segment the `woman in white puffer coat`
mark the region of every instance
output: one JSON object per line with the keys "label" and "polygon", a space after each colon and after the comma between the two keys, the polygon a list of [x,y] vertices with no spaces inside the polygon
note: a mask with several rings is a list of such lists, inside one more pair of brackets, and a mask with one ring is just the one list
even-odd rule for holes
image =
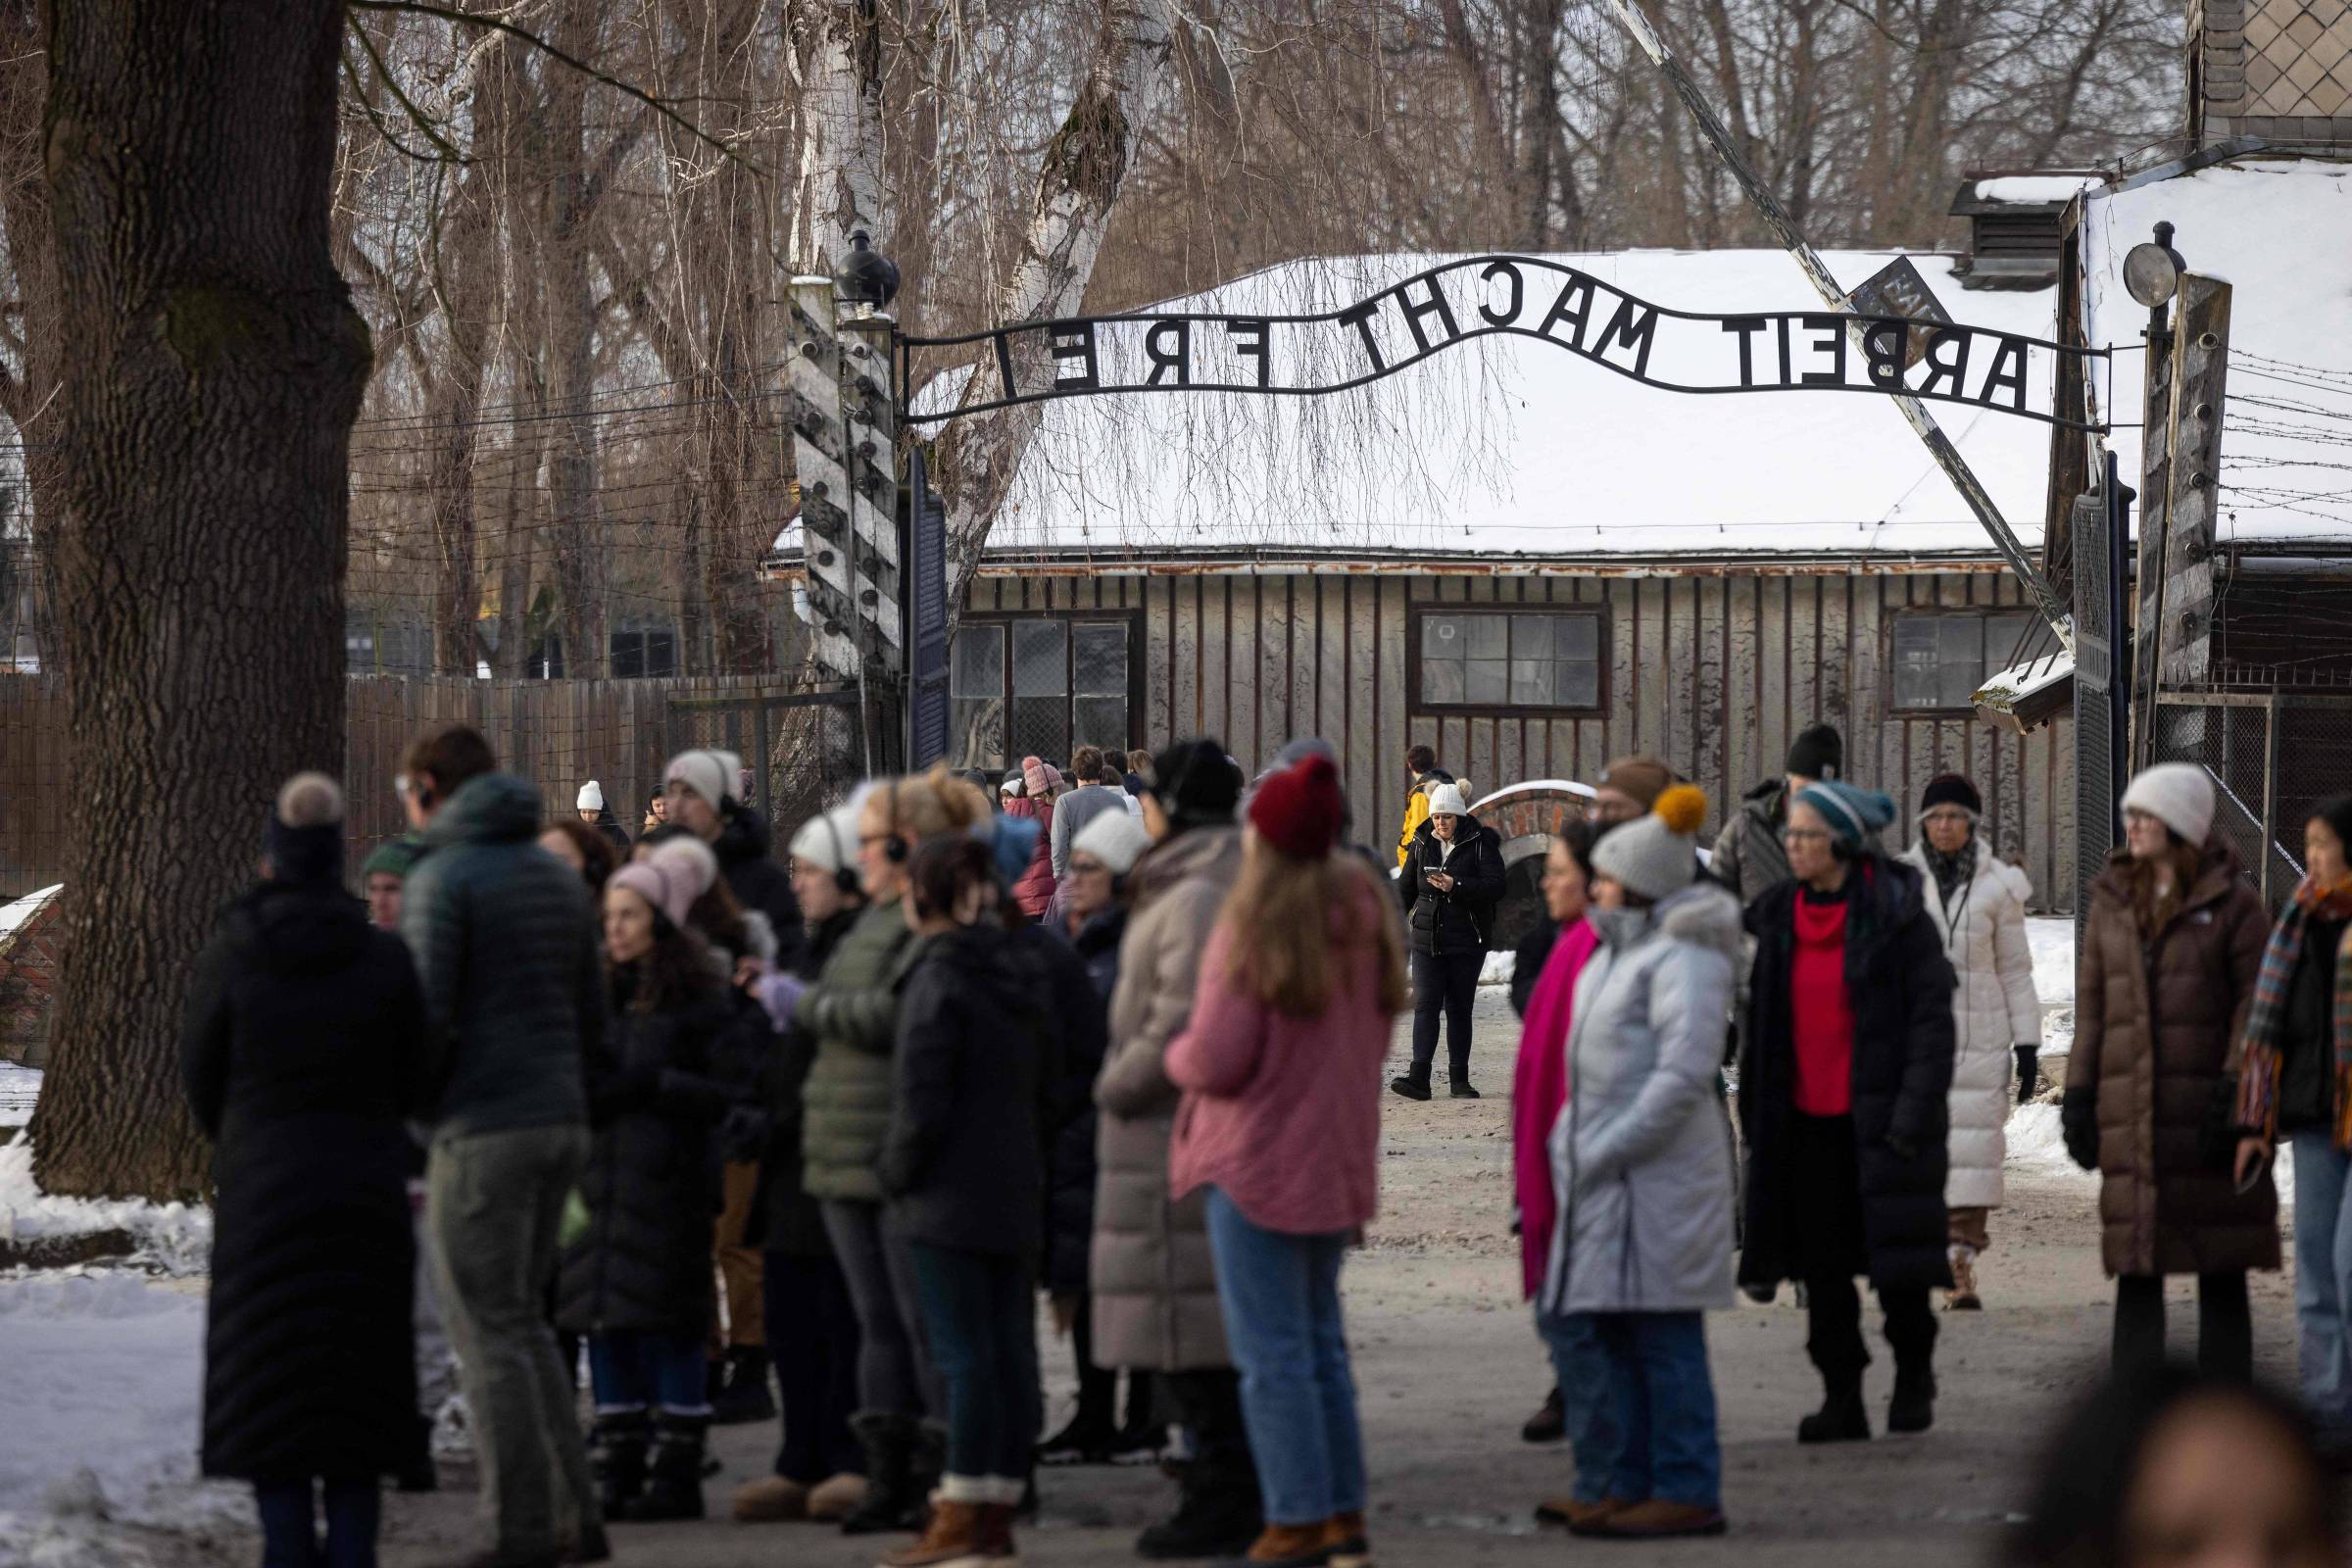
{"label": "woman in white puffer coat", "polygon": [[1947,773],[1929,782],[1920,812],[1923,837],[1905,857],[1926,878],[1926,904],[1959,982],[1953,994],[1956,1047],[1950,1094],[1949,1169],[1946,1190],[1953,1287],[1945,1301],[1948,1309],[1976,1310],[1980,1305],[1974,1263],[1989,1245],[1988,1213],[2002,1204],[2005,1123],[2012,1103],[2030,1099],[2036,1077],[2041,1019],[2024,915],[2031,883],[2023,871],[1998,859],[1977,834],[1982,798],[1966,777]]}

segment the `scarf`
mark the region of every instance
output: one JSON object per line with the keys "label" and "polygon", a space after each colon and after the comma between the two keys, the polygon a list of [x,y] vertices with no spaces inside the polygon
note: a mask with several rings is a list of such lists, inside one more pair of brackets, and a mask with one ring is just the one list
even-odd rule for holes
{"label": "scarf", "polygon": [[1948,906],[1956,891],[1974,880],[1979,860],[1979,844],[1973,833],[1960,850],[1948,856],[1939,851],[1923,836],[1921,846],[1924,858],[1944,905]]}
{"label": "scarf", "polygon": [[1524,1294],[1532,1299],[1542,1289],[1557,1220],[1557,1205],[1547,1146],[1549,1135],[1570,1094],[1566,1046],[1577,980],[1599,944],[1592,922],[1581,919],[1559,932],[1529,1000],[1514,1075],[1512,1112],[1514,1192],[1520,1219]]}
{"label": "scarf", "polygon": [[[2330,920],[2352,919],[2352,881],[2322,889],[2307,876],[2282,913],[2265,947],[2244,1035],[2236,1112],[2237,1126],[2259,1130],[2266,1139],[2276,1141],[2278,1079],[2283,1056],[2279,1036],[2295,966],[2305,948],[2308,925],[2314,915]],[[2352,1149],[2352,930],[2348,930],[2335,956],[2330,1031],[2333,1045],[2334,1109],[2333,1144],[2339,1149]]]}

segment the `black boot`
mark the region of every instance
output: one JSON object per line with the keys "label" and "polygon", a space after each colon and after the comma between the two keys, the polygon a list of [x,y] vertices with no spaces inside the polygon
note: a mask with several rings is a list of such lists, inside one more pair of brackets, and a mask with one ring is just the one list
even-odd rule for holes
{"label": "black boot", "polygon": [[416,1419],[414,1441],[396,1475],[396,1490],[404,1494],[430,1494],[439,1489],[438,1472],[430,1450],[432,1421],[420,1415]]}
{"label": "black boot", "polygon": [[1461,1100],[1476,1100],[1482,1098],[1478,1090],[1473,1087],[1466,1075],[1453,1076],[1450,1081],[1450,1098]]}
{"label": "black boot", "polygon": [[1120,1435],[1104,1415],[1082,1408],[1062,1429],[1037,1445],[1034,1451],[1036,1463],[1046,1465],[1097,1465],[1109,1463]]}
{"label": "black boot", "polygon": [[770,1386],[768,1353],[763,1347],[732,1347],[727,1350],[723,1388],[713,1399],[711,1421],[715,1425],[745,1424],[775,1419],[777,1409]]}
{"label": "black boot", "polygon": [[1142,1532],[1136,1544],[1136,1552],[1145,1559],[1161,1560],[1236,1555],[1246,1552],[1263,1529],[1262,1503],[1253,1467],[1223,1465],[1197,1459],[1184,1464],[1179,1476],[1182,1496],[1174,1516]]}
{"label": "black boot", "polygon": [[1540,1445],[1560,1442],[1565,1436],[1564,1398],[1556,1384],[1549,1392],[1544,1404],[1523,1426],[1521,1435],[1524,1442]]}
{"label": "black boot", "polygon": [[644,1492],[626,1511],[626,1519],[642,1522],[693,1520],[704,1518],[703,1472],[709,1417],[687,1416],[664,1411],[656,1418],[654,1442],[647,1464],[647,1480]]}
{"label": "black boot", "polygon": [[1825,1375],[1825,1403],[1820,1411],[1801,1420],[1798,1431],[1798,1442],[1807,1445],[1869,1440],[1872,1436],[1861,1395],[1861,1375],[1857,1373],[1832,1378]]}
{"label": "black boot", "polygon": [[842,1519],[842,1532],[851,1536],[913,1529],[919,1520],[925,1494],[913,1489],[910,1470],[917,1430],[915,1418],[896,1413],[866,1411],[852,1416],[851,1427],[864,1453],[867,1487],[863,1500]]}
{"label": "black boot", "polygon": [[638,1499],[647,1478],[651,1419],[647,1412],[640,1410],[599,1415],[589,1437],[589,1458],[598,1483],[602,1516],[607,1520],[621,1520]]}
{"label": "black boot", "polygon": [[1921,1364],[1913,1366],[1899,1366],[1887,1416],[1888,1433],[1916,1433],[1928,1431],[1934,1423],[1934,1403],[1937,1391],[1931,1365]]}
{"label": "black boot", "polygon": [[1394,1093],[1408,1099],[1425,1102],[1432,1098],[1430,1084],[1430,1070],[1426,1065],[1415,1064],[1407,1072],[1391,1080],[1390,1087]]}

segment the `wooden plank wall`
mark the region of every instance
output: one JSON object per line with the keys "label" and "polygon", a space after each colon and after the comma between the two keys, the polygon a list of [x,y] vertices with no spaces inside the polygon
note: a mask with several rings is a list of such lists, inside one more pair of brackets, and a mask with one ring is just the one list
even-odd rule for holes
{"label": "wooden plank wall", "polygon": [[[1531,777],[1591,781],[1612,756],[1653,751],[1707,790],[1711,831],[1743,791],[1779,773],[1792,735],[1817,719],[1836,723],[1846,736],[1849,777],[1895,794],[1907,819],[1927,779],[1946,770],[1968,772],[1984,796],[1990,840],[2033,876],[2037,907],[2071,905],[2072,724],[2065,719],[2022,739],[1966,717],[1889,715],[1885,672],[1890,612],[1908,607],[2023,605],[2025,596],[2005,573],[1655,578],[1260,575],[984,578],[971,591],[974,611],[1146,609],[1143,741],[1155,748],[1183,734],[1216,734],[1252,773],[1292,736],[1319,733],[1340,749],[1361,839],[1392,844],[1406,786],[1400,755],[1407,744],[1425,741],[1482,792]],[[1451,602],[1591,605],[1609,612],[1608,705],[1603,717],[1431,716],[1415,713],[1405,658],[1407,617],[1415,606]]]}
{"label": "wooden plank wall", "polygon": [[[460,720],[481,729],[505,766],[539,783],[550,817],[572,811],[578,786],[596,777],[623,826],[634,832],[666,759],[665,710],[672,698],[750,696],[777,683],[744,678],[571,681],[509,681],[356,676],[349,681],[346,784],[354,859],[405,826],[392,784],[410,739],[428,724]],[[63,880],[72,783],[63,678],[0,673],[0,899]]]}

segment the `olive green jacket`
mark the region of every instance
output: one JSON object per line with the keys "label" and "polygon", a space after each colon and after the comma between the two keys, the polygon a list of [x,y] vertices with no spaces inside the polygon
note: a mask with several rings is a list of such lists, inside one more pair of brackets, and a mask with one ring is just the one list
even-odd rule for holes
{"label": "olive green jacket", "polygon": [[899,901],[871,906],[842,939],[799,1005],[796,1022],[807,1027],[818,1044],[804,1089],[803,1159],[805,1192],[820,1200],[883,1201],[877,1166],[892,1108],[894,1049],[903,955],[912,939]]}

